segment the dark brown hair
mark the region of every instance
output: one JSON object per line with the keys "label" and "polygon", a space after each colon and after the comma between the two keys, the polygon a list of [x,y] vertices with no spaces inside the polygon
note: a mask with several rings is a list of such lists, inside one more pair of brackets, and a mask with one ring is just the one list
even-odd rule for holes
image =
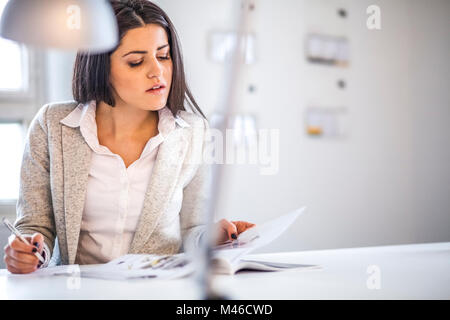
{"label": "dark brown hair", "polygon": [[[167,34],[170,47],[170,53],[173,65],[172,82],[167,101],[167,105],[174,115],[180,110],[186,110],[184,104],[185,98],[192,110],[196,111],[206,118],[196,102],[187,85],[185,77],[181,48],[179,39],[174,26],[165,12],[155,4],[147,0],[110,0],[113,9],[117,20],[119,32],[119,37],[120,41],[128,30],[135,28],[142,27],[148,24],[157,24],[165,29]],[[91,100],[102,101],[114,107],[115,103],[112,93],[112,87],[109,80],[110,76],[110,55],[116,50],[119,44],[109,52],[97,54],[78,51],[75,61],[72,84],[73,98],[79,103],[85,103]]]}

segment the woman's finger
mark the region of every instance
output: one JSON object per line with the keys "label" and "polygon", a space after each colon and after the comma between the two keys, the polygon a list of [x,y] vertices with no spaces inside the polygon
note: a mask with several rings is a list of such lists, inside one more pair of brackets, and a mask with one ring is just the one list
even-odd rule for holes
{"label": "woman's finger", "polygon": [[16,268],[25,268],[29,266],[35,266],[37,265],[39,260],[38,260],[36,256],[33,256],[16,252],[12,250],[11,251],[5,252],[5,258],[8,258],[9,263],[13,263]]}
{"label": "woman's finger", "polygon": [[44,239],[43,235],[39,233],[34,233],[31,239],[31,244],[37,248],[39,253],[42,254],[43,250]]}
{"label": "woman's finger", "polygon": [[19,240],[14,240],[11,244],[6,246],[5,249],[5,254],[12,256],[17,260],[32,263],[37,259],[38,259],[35,255],[35,254],[38,250],[37,248],[33,246],[29,246],[25,244]]}
{"label": "woman's finger", "polygon": [[38,263],[38,258],[32,252],[28,253],[24,253],[19,251],[14,250],[10,247],[7,247],[5,251],[5,255],[9,256],[15,259],[16,260],[26,264],[34,265]]}
{"label": "woman's finger", "polygon": [[226,224],[225,219],[223,219],[221,220],[215,224],[216,232],[216,236],[215,234],[216,240],[216,244],[219,245],[224,243],[228,241],[229,240],[229,236],[227,231],[225,227],[224,227]]}
{"label": "woman's finger", "polygon": [[4,260],[6,265],[22,271],[30,272],[35,270],[37,267],[37,263],[35,264],[30,264],[19,261],[8,255],[9,256],[5,256]]}
{"label": "woman's finger", "polygon": [[[28,245],[23,242],[17,237],[16,237],[10,242],[10,246],[13,250],[21,252],[28,253],[32,252],[32,251],[34,247],[33,245]],[[27,241],[31,241],[31,239],[30,237],[26,237]]]}
{"label": "woman's finger", "polygon": [[238,234],[239,234],[245,231],[250,228],[254,227],[256,225],[254,224],[249,222],[243,221],[230,221],[236,226],[237,230]]}
{"label": "woman's finger", "polygon": [[237,229],[235,225],[229,221],[225,219],[220,220],[220,224],[222,228],[225,232],[227,236],[228,240],[232,240],[237,239]]}

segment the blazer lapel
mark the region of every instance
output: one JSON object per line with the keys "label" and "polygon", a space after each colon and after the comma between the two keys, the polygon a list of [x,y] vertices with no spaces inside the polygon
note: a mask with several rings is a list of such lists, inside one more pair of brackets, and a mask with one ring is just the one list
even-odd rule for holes
{"label": "blazer lapel", "polygon": [[145,195],[143,207],[129,253],[144,253],[144,246],[149,239],[156,227],[160,217],[166,210],[176,186],[180,171],[182,167],[184,157],[187,150],[188,143],[185,135],[188,130],[180,129],[176,129],[170,132],[159,148],[156,159]]}
{"label": "blazer lapel", "polygon": [[84,140],[79,128],[73,128],[62,126],[62,138],[64,182],[64,210],[68,256],[68,264],[74,264],[78,243],[84,206],[89,170],[91,161],[92,151],[88,145]]}

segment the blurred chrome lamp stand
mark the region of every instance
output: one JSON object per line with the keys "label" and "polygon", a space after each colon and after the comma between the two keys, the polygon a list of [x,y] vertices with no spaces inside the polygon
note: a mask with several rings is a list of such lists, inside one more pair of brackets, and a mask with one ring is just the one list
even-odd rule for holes
{"label": "blurred chrome lamp stand", "polygon": [[[247,35],[249,13],[254,7],[254,0],[244,0],[234,2],[236,6],[232,12],[238,12],[236,45],[231,53],[230,66],[226,68],[226,75],[223,98],[221,99],[222,103],[216,113],[223,116],[217,118],[217,123],[210,126],[221,131],[224,138],[227,129],[233,127],[233,120],[238,112],[238,85],[245,59],[245,51]],[[226,168],[223,164],[212,164],[211,197],[204,215],[206,220],[206,228],[201,245],[195,258],[198,266],[196,278],[199,282],[202,298],[215,300],[220,299],[228,299],[229,297],[217,291],[214,287],[214,278],[212,264],[212,248],[214,247],[216,236],[214,228],[214,216],[217,211],[220,198],[224,193],[224,176]]]}

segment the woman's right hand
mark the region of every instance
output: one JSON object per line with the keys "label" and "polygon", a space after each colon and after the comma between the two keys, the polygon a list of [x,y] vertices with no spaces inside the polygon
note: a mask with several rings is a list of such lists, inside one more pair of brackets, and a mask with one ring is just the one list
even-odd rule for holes
{"label": "woman's right hand", "polygon": [[38,269],[39,259],[36,257],[35,252],[39,252],[42,256],[44,239],[43,235],[39,233],[35,233],[32,237],[24,237],[32,245],[27,245],[14,235],[10,235],[8,243],[4,248],[5,255],[4,258],[7,268],[11,273],[20,274],[24,274],[33,272]]}

